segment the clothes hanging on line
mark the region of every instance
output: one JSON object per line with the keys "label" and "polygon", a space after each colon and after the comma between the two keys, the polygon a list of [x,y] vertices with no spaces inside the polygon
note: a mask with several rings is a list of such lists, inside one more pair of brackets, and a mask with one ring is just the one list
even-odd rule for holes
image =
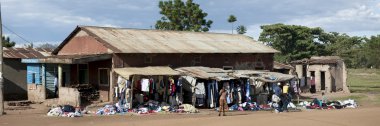
{"label": "clothes hanging on line", "polygon": [[144,79],[146,78],[142,79],[141,80],[141,91],[145,92],[149,92],[149,79]]}

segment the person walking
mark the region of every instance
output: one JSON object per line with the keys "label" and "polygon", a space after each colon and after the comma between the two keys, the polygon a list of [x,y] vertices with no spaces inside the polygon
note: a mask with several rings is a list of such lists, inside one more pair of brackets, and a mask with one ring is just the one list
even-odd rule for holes
{"label": "person walking", "polygon": [[221,116],[221,112],[223,111],[223,116],[226,116],[225,111],[226,106],[227,108],[226,95],[227,97],[227,92],[224,86],[223,86],[219,93],[220,96],[219,101],[220,106],[219,107],[219,116]]}

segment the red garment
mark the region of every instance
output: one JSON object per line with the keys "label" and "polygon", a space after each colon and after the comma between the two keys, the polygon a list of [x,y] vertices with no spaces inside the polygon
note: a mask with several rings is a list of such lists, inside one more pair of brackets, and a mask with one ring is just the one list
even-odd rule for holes
{"label": "red garment", "polygon": [[173,79],[170,79],[171,93],[172,97],[174,95],[176,90],[176,86]]}

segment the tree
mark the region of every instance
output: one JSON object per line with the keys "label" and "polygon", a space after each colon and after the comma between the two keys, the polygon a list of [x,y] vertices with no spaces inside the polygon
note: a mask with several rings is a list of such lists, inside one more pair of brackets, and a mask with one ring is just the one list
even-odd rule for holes
{"label": "tree", "polygon": [[363,48],[361,52],[363,53],[365,58],[362,58],[361,61],[365,60],[363,61],[366,63],[365,66],[370,68],[372,67],[376,68],[380,68],[380,35],[376,35],[378,36],[371,36],[371,37],[366,39],[366,41],[363,46]]}
{"label": "tree", "polygon": [[42,44],[37,47],[39,48],[50,49],[54,49],[59,46],[57,45],[52,44],[48,43],[44,43],[46,44]]}
{"label": "tree", "polygon": [[193,3],[193,0],[188,0],[185,2],[180,1],[182,0],[170,0],[166,1],[161,1],[159,2],[160,14],[164,15],[156,22],[155,27],[156,29],[165,30],[187,31],[201,32],[201,31],[205,32],[209,31],[210,26],[211,28],[212,21],[210,20],[206,20],[205,18],[208,14],[204,12],[201,8],[200,10],[199,4]]}
{"label": "tree", "polygon": [[232,33],[233,35],[233,30],[234,28],[233,23],[238,20],[237,19],[234,15],[230,15],[227,21],[230,23],[231,23],[232,29]]}
{"label": "tree", "polygon": [[236,30],[238,34],[245,34],[247,30],[247,28],[243,25],[239,25],[241,26],[238,26]]}
{"label": "tree", "polygon": [[364,66],[363,62],[359,61],[364,55],[360,53],[361,47],[362,49],[362,44],[365,40],[364,38],[360,37],[352,36],[354,37],[349,36],[346,34],[341,34],[336,32],[332,32],[330,33],[324,33],[320,36],[320,40],[324,43],[325,47],[326,55],[340,56],[340,57],[344,59],[346,65],[351,68],[356,67]]}
{"label": "tree", "polygon": [[2,39],[3,47],[14,47],[15,46],[15,42],[14,41],[10,41],[10,38],[8,37],[2,36]]}
{"label": "tree", "polygon": [[326,54],[325,47],[321,41],[319,41],[319,37],[324,31],[320,28],[310,28],[303,26],[293,25],[276,24],[268,25],[261,26],[262,32],[260,35],[259,40],[265,42],[265,44],[271,46],[276,49],[282,53],[275,54],[275,60],[281,62],[288,62],[305,58],[309,58],[312,56],[318,55],[317,56]]}

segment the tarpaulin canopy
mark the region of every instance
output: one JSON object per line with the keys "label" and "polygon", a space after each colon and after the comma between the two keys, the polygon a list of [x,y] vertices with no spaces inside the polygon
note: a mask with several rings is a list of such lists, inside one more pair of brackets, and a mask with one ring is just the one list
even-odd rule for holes
{"label": "tarpaulin canopy", "polygon": [[182,75],[184,75],[198,78],[205,79],[214,79],[219,81],[223,80],[227,80],[236,79],[235,77],[231,76],[232,72],[231,70],[224,70],[220,68],[201,67],[200,67],[181,67],[174,70],[179,71]]}
{"label": "tarpaulin canopy", "polygon": [[282,82],[290,80],[296,77],[293,75],[285,74],[274,72],[259,71],[247,70],[236,70],[234,73],[235,76],[241,77],[248,76],[250,78],[264,82],[269,82],[273,83],[278,82]]}
{"label": "tarpaulin canopy", "polygon": [[149,67],[132,67],[118,68],[114,69],[116,73],[123,77],[128,78],[133,75],[147,75],[145,76],[152,75],[180,75],[180,73],[174,70],[167,66],[151,66]]}

